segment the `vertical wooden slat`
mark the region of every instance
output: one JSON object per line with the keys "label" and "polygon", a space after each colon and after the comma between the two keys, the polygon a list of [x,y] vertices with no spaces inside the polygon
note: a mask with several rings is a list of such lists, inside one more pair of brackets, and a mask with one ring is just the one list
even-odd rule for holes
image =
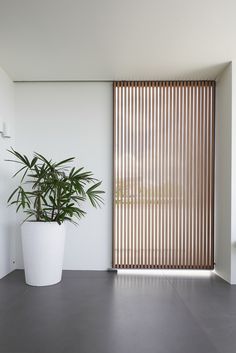
{"label": "vertical wooden slat", "polygon": [[207,268],[207,262],[206,258],[207,250],[207,244],[206,223],[207,211],[206,206],[207,182],[206,178],[207,164],[207,143],[206,136],[207,132],[206,128],[207,118],[207,93],[208,83],[205,83],[204,88],[203,86],[204,94],[204,104],[203,125],[203,141],[204,139],[203,147],[204,151],[203,156],[203,208],[202,206],[203,212],[203,260],[204,268]]}
{"label": "vertical wooden slat", "polygon": [[197,235],[198,237],[197,230],[197,226],[198,222],[197,218],[198,196],[197,192],[198,190],[198,171],[197,167],[198,157],[197,151],[198,143],[198,118],[197,120],[198,114],[198,86],[196,82],[195,83],[195,93],[194,98],[195,96],[194,111],[194,162],[194,223],[194,268],[196,268],[198,263],[197,256]]}
{"label": "vertical wooden slat", "polygon": [[143,269],[144,265],[144,224],[143,220],[144,216],[144,178],[143,179],[144,173],[144,162],[143,164],[144,158],[144,82],[142,82],[141,93],[142,91],[142,130],[141,137],[142,139],[141,152],[142,150],[140,162],[141,164],[141,210],[141,266]]}
{"label": "vertical wooden slat", "polygon": [[191,102],[190,97],[191,90],[190,89],[190,82],[187,83],[186,92],[187,96],[186,101],[186,149],[186,195],[185,199],[186,199],[185,205],[186,223],[186,236],[185,234],[186,240],[186,267],[190,267],[190,253],[191,251],[189,246],[190,244],[189,219],[190,217],[189,194],[189,186],[190,182],[189,167],[190,162],[189,158],[190,150],[190,139],[189,141],[190,135],[189,131],[190,121],[190,106]]}
{"label": "vertical wooden slat", "polygon": [[200,249],[200,268],[204,267],[203,266],[203,255],[204,251],[201,246],[203,242],[203,212],[204,190],[203,169],[203,165],[204,155],[203,157],[204,148],[203,143],[204,145],[204,137],[203,139],[204,132],[204,128],[203,130],[204,124],[204,82],[201,82],[201,95],[200,93],[201,100],[201,104],[200,123],[201,127],[200,134],[200,140],[201,138],[200,147],[200,175],[200,245],[199,243]]}
{"label": "vertical wooden slat", "polygon": [[183,151],[183,133],[182,129],[183,113],[183,84],[181,81],[180,86],[180,109],[179,124],[180,144],[180,162],[179,183],[180,184],[179,191],[180,189],[179,196],[179,206],[178,204],[179,210],[179,267],[182,267],[183,263],[184,263],[182,255],[182,245],[183,247],[182,232],[183,227],[182,224],[183,202]]}
{"label": "vertical wooden slat", "polygon": [[120,174],[121,170],[121,164],[120,155],[121,153],[120,148],[121,144],[120,137],[121,133],[119,132],[121,131],[120,126],[121,121],[120,116],[120,92],[119,83],[117,83],[117,125],[118,129],[117,136],[117,154],[118,152],[117,159],[117,174],[116,172],[117,178],[117,223],[118,221],[117,228],[117,264],[121,263],[120,262],[120,235],[121,231],[120,226],[120,206],[121,188],[121,184],[120,186],[121,180]]}
{"label": "vertical wooden slat", "polygon": [[127,268],[127,252],[129,248],[127,245],[127,224],[126,219],[127,219],[126,215],[127,211],[127,196],[128,198],[126,185],[127,183],[127,143],[129,131],[129,127],[126,122],[127,121],[126,112],[126,98],[127,96],[125,91],[126,89],[126,82],[123,83],[122,89],[123,95],[122,93],[123,99],[122,109],[123,123],[123,146],[124,150],[123,155],[124,160],[123,163],[124,164],[123,171],[123,193],[122,191],[123,199],[123,228],[124,226],[123,235],[123,248],[124,264],[124,268]]}
{"label": "vertical wooden slat", "polygon": [[196,245],[196,268],[200,268],[199,267],[200,259],[199,261],[200,253],[199,243],[200,241],[200,218],[199,214],[200,206],[200,187],[201,183],[200,178],[200,148],[201,144],[200,135],[200,82],[198,82],[197,91],[197,100],[198,104],[197,117],[197,165],[196,169],[197,173],[197,210],[196,215],[197,219],[196,240],[197,244]]}
{"label": "vertical wooden slat", "polygon": [[[133,242],[132,244],[133,236],[132,213],[132,208],[130,204],[130,199],[132,196],[133,183],[132,180],[132,172],[131,155],[133,138],[131,136],[130,138],[130,142],[128,151],[126,153],[126,157],[128,160],[128,177],[127,182],[129,190],[129,197],[127,201],[128,216],[129,218],[128,222],[129,236],[129,248],[130,246],[129,255],[129,260],[132,265],[133,263]],[[131,85],[129,81],[127,89],[128,91],[127,97],[128,99],[128,119],[130,126],[130,133],[131,135],[132,125],[132,100]]]}
{"label": "vertical wooden slat", "polygon": [[120,211],[120,226],[119,241],[119,245],[121,250],[119,255],[122,266],[123,268],[123,209],[122,205],[123,195],[123,131],[122,112],[122,84],[120,84],[119,91],[119,109],[120,129],[120,198],[121,200],[119,209]]}
{"label": "vertical wooden slat", "polygon": [[138,82],[138,86],[139,108],[139,134],[138,155],[138,171],[139,169],[138,178],[138,204],[139,202],[138,211],[138,217],[139,221],[138,222],[139,226],[138,237],[139,246],[138,267],[140,268],[142,267],[141,258],[142,245],[141,240],[142,233],[141,222],[141,216],[142,194],[141,190],[142,186],[142,176],[141,171],[142,173],[142,166],[141,168],[142,162],[142,158],[141,160],[142,152],[142,114],[141,97],[141,93],[140,82]]}
{"label": "vertical wooden slat", "polygon": [[151,246],[151,217],[150,196],[150,186],[151,169],[150,171],[151,165],[151,156],[150,158],[151,152],[151,101],[151,83],[150,81],[147,85],[147,93],[148,91],[147,100],[147,119],[148,123],[147,130],[148,131],[147,136],[148,141],[147,146],[147,159],[148,163],[147,168],[147,206],[148,210],[147,227],[147,238],[148,242],[147,249],[147,267],[150,268],[151,262],[151,256],[150,252]]}
{"label": "vertical wooden slat", "polygon": [[133,241],[134,253],[134,257],[133,262],[136,267],[137,254],[137,250],[136,229],[136,220],[137,222],[136,215],[136,165],[135,167],[136,159],[136,112],[137,108],[136,91],[136,81],[133,86],[133,124],[132,129],[133,135],[133,139],[132,160],[132,164],[133,176],[132,181],[133,185],[132,194],[132,199],[133,219],[132,235]]}
{"label": "vertical wooden slat", "polygon": [[124,267],[124,236],[126,224],[124,222],[124,209],[123,205],[124,201],[124,157],[125,153],[124,130],[124,100],[123,83],[121,83],[121,141],[120,145],[121,153],[121,200],[121,208],[120,213],[121,213],[120,217],[121,223],[120,221],[121,229],[120,237],[121,255],[120,253],[121,261],[121,265],[123,269]]}
{"label": "vertical wooden slat", "polygon": [[151,167],[152,171],[151,182],[151,210],[152,220],[151,233],[152,243],[150,251],[151,251],[151,266],[154,267],[156,266],[155,256],[156,248],[156,241],[155,243],[156,237],[155,238],[156,229],[155,225],[154,208],[155,193],[154,191],[155,169],[155,163],[154,165],[156,147],[155,142],[155,120],[154,113],[155,115],[154,108],[155,99],[154,88],[154,83],[153,81],[151,87],[152,97],[151,101],[152,109],[152,129],[151,134],[152,138],[151,155]]}
{"label": "vertical wooden slat", "polygon": [[164,190],[165,170],[165,82],[163,82],[162,91],[162,103],[161,101],[162,107],[162,114],[161,118],[162,122],[162,160],[161,169],[162,173],[161,180],[161,204],[160,202],[162,219],[161,218],[162,232],[162,267],[165,267],[165,259],[166,261],[165,254],[166,245],[165,238],[165,213],[164,194],[165,190]]}
{"label": "vertical wooden slat", "polygon": [[183,177],[182,181],[183,195],[183,201],[182,205],[183,209],[182,213],[183,225],[183,267],[186,267],[186,243],[187,239],[186,234],[186,187],[186,150],[187,152],[186,143],[186,132],[187,128],[186,127],[187,123],[186,110],[187,112],[186,101],[186,82],[184,82],[183,93],[184,98],[183,99],[183,127],[182,125],[183,132],[182,130],[183,136]]}
{"label": "vertical wooden slat", "polygon": [[148,204],[147,200],[148,196],[148,133],[147,135],[148,127],[148,95],[147,82],[145,82],[144,89],[144,104],[145,110],[144,108],[145,126],[144,130],[145,150],[145,164],[144,177],[145,181],[144,188],[144,202],[145,218],[144,223],[145,221],[144,246],[145,264],[145,268],[148,268],[148,251],[147,253],[148,245]]}
{"label": "vertical wooden slat", "polygon": [[194,150],[194,140],[193,142],[194,136],[194,132],[193,128],[194,124],[193,125],[194,115],[194,96],[193,98],[194,92],[194,84],[192,81],[191,86],[191,112],[189,112],[189,122],[190,120],[189,131],[190,150],[189,163],[189,173],[190,177],[189,196],[189,200],[190,208],[189,212],[190,212],[189,222],[190,242],[189,247],[190,245],[190,268],[194,268],[193,265],[193,226],[192,222],[193,210],[193,191],[194,193],[193,184],[193,178],[194,160],[193,156]]}
{"label": "vertical wooden slat", "polygon": [[164,115],[165,122],[165,171],[164,169],[165,175],[165,182],[164,189],[165,187],[164,196],[164,201],[165,221],[165,267],[169,269],[168,260],[168,244],[169,243],[168,230],[168,190],[169,192],[168,183],[168,144],[169,120],[168,122],[169,115],[169,111],[168,106],[169,102],[168,87],[168,82],[166,82],[165,87],[165,117]]}
{"label": "vertical wooden slat", "polygon": [[179,268],[180,264],[180,255],[179,257],[180,251],[180,245],[179,220],[179,196],[180,196],[179,192],[180,188],[179,185],[180,165],[180,148],[179,129],[180,111],[179,94],[180,88],[178,83],[176,83],[177,95],[176,100],[177,98],[176,111],[176,200],[175,204],[176,210],[176,221],[175,225],[176,233],[176,267]]}
{"label": "vertical wooden slat", "polygon": [[162,171],[161,167],[162,163],[162,83],[160,83],[159,88],[159,96],[158,94],[159,100],[159,107],[158,111],[159,115],[159,144],[158,159],[159,165],[158,163],[159,170],[159,174],[158,195],[158,217],[159,223],[158,227],[159,233],[158,239],[159,237],[158,247],[159,245],[159,265],[161,269],[162,267],[163,260],[162,243],[162,219],[161,206],[162,202],[161,201],[162,193],[161,189],[162,181]]}
{"label": "vertical wooden slat", "polygon": [[154,84],[154,148],[155,150],[153,158],[154,160],[154,176],[153,185],[154,195],[153,204],[154,220],[155,226],[154,235],[155,239],[154,266],[156,269],[158,266],[158,256],[159,252],[158,235],[158,224],[159,220],[158,215],[157,209],[158,210],[157,206],[158,202],[158,189],[157,191],[158,185],[158,158],[159,144],[158,117],[158,85],[155,81]]}
{"label": "vertical wooden slat", "polygon": [[[211,148],[210,142],[211,140],[210,136],[211,132],[211,127],[210,122],[212,117],[211,116],[211,87],[208,87],[208,121],[207,128],[208,126],[207,135],[207,141],[208,141],[207,145],[208,149],[207,154],[208,161],[207,166],[208,179],[207,186],[207,202],[208,200],[207,209],[207,234],[210,234],[210,216],[211,198],[211,185],[210,181],[211,173],[210,168],[211,170],[211,160],[210,156]],[[208,267],[211,266],[210,259],[211,256],[210,251],[210,239],[208,235],[207,248],[207,257]]]}
{"label": "vertical wooden slat", "polygon": [[117,262],[116,253],[117,246],[116,241],[116,232],[118,223],[117,220],[116,195],[117,169],[118,171],[117,164],[117,134],[118,130],[117,125],[117,111],[116,113],[117,106],[116,101],[117,103],[117,95],[116,82],[114,82],[113,85],[113,138],[113,154],[114,158],[113,165],[113,216],[112,237],[112,267],[116,267]]}
{"label": "vertical wooden slat", "polygon": [[211,233],[209,239],[210,237],[211,249],[211,266],[213,269],[214,263],[214,198],[215,178],[215,83],[214,81],[212,88],[212,116],[211,123],[212,121],[211,132],[211,139],[212,147],[211,151],[212,155],[211,166],[211,171],[212,169],[211,176],[212,185],[211,194],[212,198],[211,203]]}
{"label": "vertical wooden slat", "polygon": [[173,82],[173,110],[172,114],[173,132],[173,141],[172,154],[173,158],[172,173],[172,183],[173,187],[172,192],[172,225],[171,223],[173,237],[172,239],[173,243],[172,256],[172,268],[175,268],[176,263],[176,259],[177,245],[176,247],[177,234],[175,225],[176,225],[176,195],[176,155],[177,151],[176,146],[176,105],[177,107],[176,100],[176,84],[177,83]]}
{"label": "vertical wooden slat", "polygon": [[168,221],[169,245],[169,268],[172,268],[172,264],[173,262],[172,258],[173,240],[172,241],[173,234],[171,226],[172,222],[172,175],[171,171],[172,167],[172,162],[173,152],[172,147],[173,143],[172,128],[173,130],[172,121],[172,113],[173,115],[172,108],[172,100],[173,96],[172,87],[172,82],[170,82],[169,87],[170,92],[169,95],[170,96],[169,103],[169,169],[168,182],[169,186],[168,203],[169,217]]}
{"label": "vertical wooden slat", "polygon": [[200,252],[200,261],[199,268],[201,268],[203,264],[203,250],[201,246],[201,245],[203,241],[203,149],[203,142],[204,144],[203,135],[203,125],[204,105],[204,101],[203,82],[201,82],[200,91],[200,97],[201,103],[200,101],[201,106],[200,111],[200,204],[199,213],[200,219],[199,223],[200,227],[200,240],[199,244]]}
{"label": "vertical wooden slat", "polygon": [[133,133],[134,137],[133,138],[134,142],[133,147],[133,156],[132,160],[133,166],[133,199],[133,228],[134,248],[135,249],[134,254],[134,263],[136,268],[137,266],[137,254],[138,250],[137,233],[137,200],[136,202],[137,194],[136,186],[137,184],[137,175],[136,168],[137,160],[136,162],[137,154],[137,149],[136,147],[137,143],[136,139],[137,139],[137,91],[137,81],[136,83],[135,81],[133,90],[134,94],[134,114]]}

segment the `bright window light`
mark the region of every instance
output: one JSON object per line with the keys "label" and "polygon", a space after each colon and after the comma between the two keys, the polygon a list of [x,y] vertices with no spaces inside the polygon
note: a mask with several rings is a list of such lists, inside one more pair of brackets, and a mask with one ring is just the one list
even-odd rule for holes
{"label": "bright window light", "polygon": [[147,269],[139,269],[135,270],[123,269],[118,269],[118,275],[137,275],[158,276],[162,276],[169,277],[167,276],[174,277],[172,276],[181,277],[195,278],[198,277],[210,277],[214,272],[215,271],[203,270],[187,270],[177,269],[179,270],[171,269],[166,270],[158,269],[153,269],[155,270]]}

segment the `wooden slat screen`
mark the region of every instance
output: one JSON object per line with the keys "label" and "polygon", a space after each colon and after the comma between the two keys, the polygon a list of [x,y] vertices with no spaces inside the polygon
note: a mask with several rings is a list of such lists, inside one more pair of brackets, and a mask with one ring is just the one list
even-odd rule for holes
{"label": "wooden slat screen", "polygon": [[212,269],[214,265],[214,115],[215,81],[165,82],[114,82],[114,192],[113,215],[113,268],[169,268]]}

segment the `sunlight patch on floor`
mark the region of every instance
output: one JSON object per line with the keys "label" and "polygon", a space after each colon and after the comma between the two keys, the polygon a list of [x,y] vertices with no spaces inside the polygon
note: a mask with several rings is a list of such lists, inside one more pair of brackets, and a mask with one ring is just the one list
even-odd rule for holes
{"label": "sunlight patch on floor", "polygon": [[187,277],[191,278],[202,277],[209,277],[216,272],[209,270],[192,270],[172,269],[163,270],[161,269],[136,269],[132,270],[128,269],[118,269],[118,275],[139,275],[158,276],[162,276],[169,277],[167,276],[174,277],[172,276],[181,277]]}

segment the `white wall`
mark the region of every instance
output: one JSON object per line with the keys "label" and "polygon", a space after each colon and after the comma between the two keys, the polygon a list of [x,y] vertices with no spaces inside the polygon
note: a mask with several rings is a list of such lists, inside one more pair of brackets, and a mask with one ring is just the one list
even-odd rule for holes
{"label": "white wall", "polygon": [[231,283],[236,285],[236,63],[234,60],[232,63],[232,112],[231,135],[232,142],[231,157],[231,164],[232,162],[231,169],[231,209]]}
{"label": "white wall", "polygon": [[217,81],[216,98],[216,151],[215,190],[216,201],[215,204],[215,234],[216,238],[215,247],[216,272],[231,284],[236,284],[236,73],[234,63],[231,63],[223,72]]}
{"label": "white wall", "polygon": [[232,65],[230,64],[223,72],[217,81],[216,90],[216,117],[215,136],[216,140],[215,171],[215,252],[216,272],[222,277],[229,282],[231,281],[231,198],[231,127],[232,105]]}
{"label": "white wall", "polygon": [[[94,172],[96,177],[103,180],[103,187],[106,192],[105,205],[100,211],[89,208],[87,217],[81,221],[80,225],[77,229],[70,225],[68,231],[64,265],[64,269],[105,269],[111,266],[112,213],[112,85],[108,83],[16,83],[16,90],[16,147],[23,153],[38,151],[52,158],[59,159],[74,156],[78,158],[79,164]],[[236,99],[231,99],[236,97],[236,72],[231,63],[217,80],[216,93],[216,137],[215,214],[215,250],[216,270],[218,274],[230,283],[236,283],[236,152],[236,119]],[[17,267],[22,269],[23,265],[19,236],[16,248]]]}
{"label": "white wall", "polygon": [[[76,156],[78,164],[89,170],[93,171],[96,177],[103,180],[102,187],[105,191],[105,205],[99,210],[88,207],[88,214],[80,223],[79,228],[69,224],[65,252],[64,269],[103,270],[111,266],[112,216],[112,122],[113,118],[112,107],[112,83],[71,83],[16,83],[16,133],[16,148],[21,152],[28,154],[36,151],[58,160],[72,156]],[[18,242],[16,250],[18,269],[23,266],[20,242]]]}
{"label": "white wall", "polygon": [[3,70],[0,67],[0,120],[7,122],[11,130],[12,138],[9,139],[3,138],[0,133],[0,278],[4,276],[15,268],[14,260],[15,247],[14,240],[15,212],[6,206],[6,202],[12,187],[12,182],[10,178],[14,170],[14,165],[6,162],[5,159],[9,157],[6,151],[10,146],[14,146],[14,84]]}

